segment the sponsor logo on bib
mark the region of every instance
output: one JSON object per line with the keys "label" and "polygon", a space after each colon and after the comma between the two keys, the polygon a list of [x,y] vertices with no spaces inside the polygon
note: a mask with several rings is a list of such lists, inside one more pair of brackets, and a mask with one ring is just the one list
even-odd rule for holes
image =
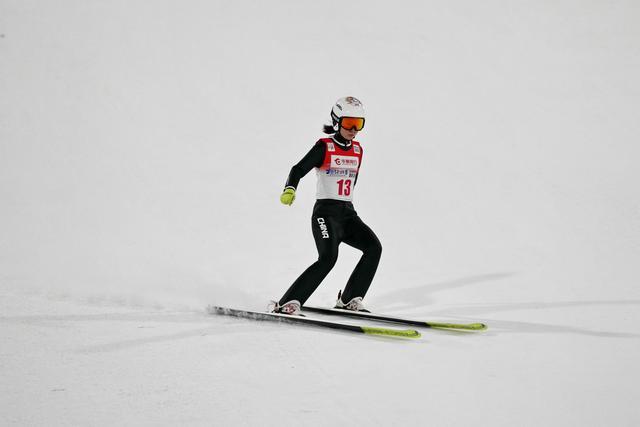
{"label": "sponsor logo on bib", "polygon": [[326,175],[333,176],[350,177],[354,177],[356,173],[354,171],[347,169],[327,169],[325,173]]}
{"label": "sponsor logo on bib", "polygon": [[331,168],[352,169],[357,169],[359,165],[359,160],[357,157],[347,156],[331,156]]}

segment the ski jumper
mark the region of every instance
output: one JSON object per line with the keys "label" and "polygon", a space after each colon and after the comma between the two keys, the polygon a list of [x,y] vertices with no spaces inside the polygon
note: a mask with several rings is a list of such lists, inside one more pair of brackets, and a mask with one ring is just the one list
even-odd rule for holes
{"label": "ski jumper", "polygon": [[292,167],[286,186],[296,188],[301,179],[315,166],[317,175],[317,192],[311,220],[312,232],[318,252],[318,259],[299,276],[279,301],[281,305],[292,300],[297,300],[303,305],[331,270],[337,261],[339,244],[343,242],[363,252],[342,293],[342,301],[347,302],[356,297],[364,297],[372,281],[378,266],[382,249],[380,242],[372,230],[360,219],[352,203],[354,190],[362,160],[363,149],[358,142],[344,140],[339,133],[332,137],[320,139],[301,161]]}

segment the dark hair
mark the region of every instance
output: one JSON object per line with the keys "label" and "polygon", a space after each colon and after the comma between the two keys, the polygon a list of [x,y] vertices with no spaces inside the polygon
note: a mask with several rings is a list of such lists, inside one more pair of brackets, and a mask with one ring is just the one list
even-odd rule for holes
{"label": "dark hair", "polygon": [[323,127],[323,131],[324,133],[329,135],[337,133],[336,132],[336,131],[332,125],[327,125],[326,123]]}

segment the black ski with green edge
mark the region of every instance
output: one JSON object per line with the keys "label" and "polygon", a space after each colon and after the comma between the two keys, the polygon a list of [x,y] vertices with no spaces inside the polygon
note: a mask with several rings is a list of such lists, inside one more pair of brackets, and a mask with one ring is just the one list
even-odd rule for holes
{"label": "black ski with green edge", "polygon": [[208,306],[207,310],[209,314],[227,315],[242,318],[257,320],[266,320],[277,321],[287,323],[307,325],[372,335],[408,338],[418,338],[422,335],[417,330],[402,330],[389,328],[354,325],[338,322],[328,321],[300,316],[296,316],[274,313],[244,310],[215,306]]}
{"label": "black ski with green edge", "polygon": [[402,324],[421,327],[450,330],[481,331],[486,330],[487,326],[482,323],[458,323],[438,322],[415,320],[364,312],[357,312],[348,310],[333,308],[325,308],[309,306],[303,306],[302,311],[312,312],[329,315],[344,316],[385,322]]}

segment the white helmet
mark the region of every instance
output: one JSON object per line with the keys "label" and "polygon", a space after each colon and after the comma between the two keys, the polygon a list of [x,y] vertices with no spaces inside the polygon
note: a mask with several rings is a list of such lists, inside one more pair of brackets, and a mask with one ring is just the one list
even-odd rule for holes
{"label": "white helmet", "polygon": [[355,97],[347,96],[349,97],[344,97],[337,100],[331,111],[331,116],[333,124],[334,130],[339,129],[339,122],[342,117],[352,117],[365,118],[365,112],[362,103]]}

